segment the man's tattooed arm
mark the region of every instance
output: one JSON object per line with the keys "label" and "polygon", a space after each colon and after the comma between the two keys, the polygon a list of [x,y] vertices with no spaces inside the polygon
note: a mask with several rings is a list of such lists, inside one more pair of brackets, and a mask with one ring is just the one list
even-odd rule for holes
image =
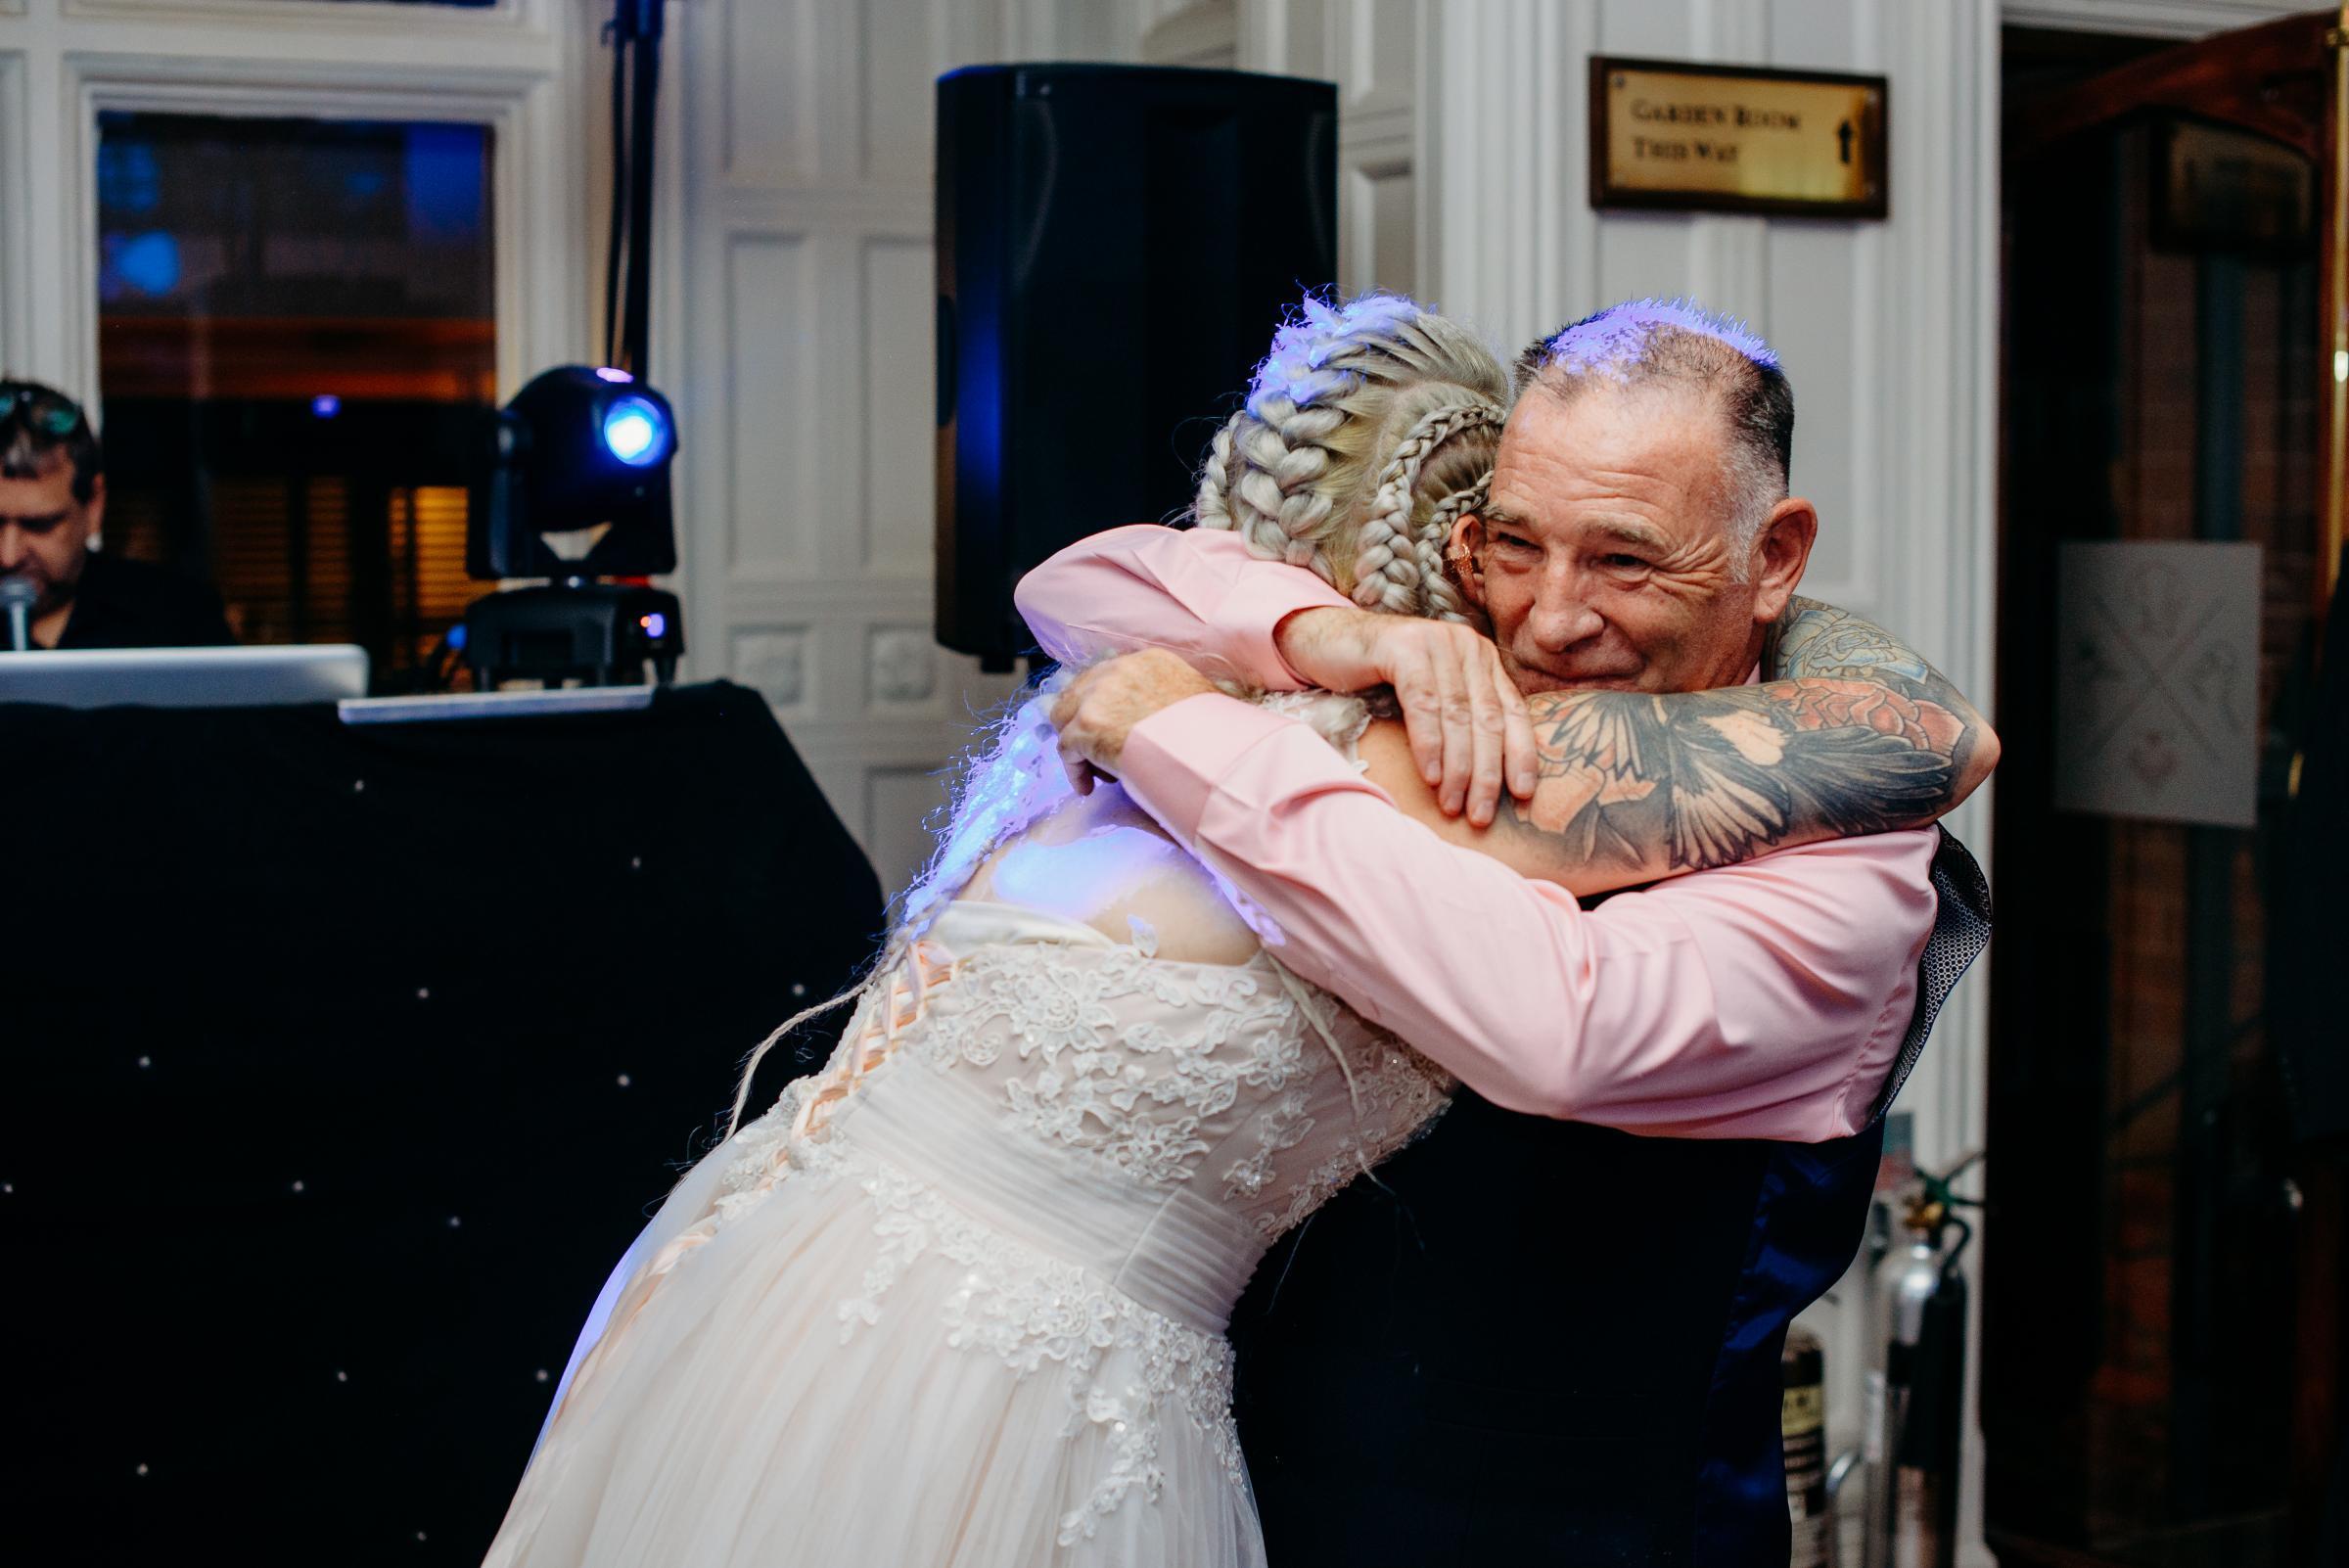
{"label": "man's tattooed arm", "polygon": [[1539,785],[1531,802],[1504,801],[1493,833],[1513,838],[1507,859],[1586,893],[1740,861],[1764,853],[1825,839],[1923,825],[1950,811],[1988,776],[1998,758],[1998,740],[1977,711],[1933,667],[1882,629],[1831,606],[1796,598],[1766,648],[1763,684],[1658,696],[1616,692],[1556,692],[1529,699],[1541,760]]}

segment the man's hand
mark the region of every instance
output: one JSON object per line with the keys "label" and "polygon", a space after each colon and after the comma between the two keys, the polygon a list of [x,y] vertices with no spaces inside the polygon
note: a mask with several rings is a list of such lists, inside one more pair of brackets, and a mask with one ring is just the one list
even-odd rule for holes
{"label": "man's hand", "polygon": [[1530,800],[1538,783],[1538,755],[1524,698],[1509,678],[1493,642],[1463,624],[1332,607],[1304,610],[1285,618],[1275,632],[1275,645],[1297,674],[1327,691],[1356,692],[1383,684],[1394,687],[1408,735],[1413,760],[1446,814],[1461,814],[1480,829],[1494,819],[1504,778],[1511,795]]}
{"label": "man's hand", "polygon": [[1056,698],[1050,716],[1059,733],[1058,752],[1076,793],[1089,794],[1096,776],[1114,779],[1128,733],[1144,718],[1189,697],[1217,690],[1216,685],[1174,653],[1152,649],[1112,658],[1082,672]]}

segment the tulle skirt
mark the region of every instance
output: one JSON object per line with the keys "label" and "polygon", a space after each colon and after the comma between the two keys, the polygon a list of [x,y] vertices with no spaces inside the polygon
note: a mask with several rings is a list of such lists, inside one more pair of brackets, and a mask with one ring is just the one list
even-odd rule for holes
{"label": "tulle skirt", "polygon": [[628,1568],[821,1564],[852,1568],[1005,1568],[1030,1564],[1257,1568],[1262,1541],[1228,1417],[1228,1349],[1221,1338],[1145,1309],[1029,1236],[996,1228],[1000,1214],[959,1204],[951,1169],[912,1171],[858,1144],[853,1107],[813,1151],[769,1114],[697,1165],[612,1273],[486,1561],[493,1568],[600,1564]]}

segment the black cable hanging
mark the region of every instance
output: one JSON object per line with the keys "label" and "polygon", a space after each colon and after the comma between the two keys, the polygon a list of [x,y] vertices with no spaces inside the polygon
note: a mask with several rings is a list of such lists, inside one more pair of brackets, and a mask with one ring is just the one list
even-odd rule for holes
{"label": "black cable hanging", "polygon": [[[614,186],[610,209],[602,324],[604,337],[603,360],[606,365],[619,366],[619,312],[628,208],[621,194],[627,170],[626,86],[628,47],[621,35],[618,18],[604,28],[604,39],[614,50],[610,111],[610,145]],[[621,9],[625,12],[628,0],[620,0]]]}
{"label": "black cable hanging", "polygon": [[652,210],[655,129],[666,0],[616,0],[614,19],[606,30],[614,50],[611,108],[614,183],[605,284],[606,360],[643,380],[648,372]]}

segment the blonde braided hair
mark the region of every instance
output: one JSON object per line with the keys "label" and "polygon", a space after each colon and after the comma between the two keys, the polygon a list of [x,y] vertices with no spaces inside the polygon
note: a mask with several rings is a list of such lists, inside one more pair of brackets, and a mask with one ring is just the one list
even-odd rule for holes
{"label": "blonde braided hair", "polygon": [[1456,620],[1469,614],[1444,569],[1443,546],[1456,518],[1480,502],[1509,396],[1507,378],[1497,361],[1466,330],[1400,296],[1374,293],[1339,305],[1310,297],[1278,334],[1244,405],[1217,432],[1203,466],[1194,516],[1199,526],[1236,530],[1256,555],[1312,570],[1368,610]]}
{"label": "blonde braided hair", "polygon": [[[1442,615],[1433,590],[1442,577],[1440,557],[1431,578],[1421,553],[1428,523],[1413,523],[1420,506],[1421,479],[1430,455],[1456,435],[1473,430],[1497,431],[1503,418],[1498,410],[1475,400],[1440,403],[1411,426],[1385,464],[1359,535],[1353,565],[1355,601],[1365,608],[1398,614]],[[1458,516],[1457,495],[1448,495],[1426,509],[1430,523],[1438,510]],[[1488,479],[1482,475],[1471,484],[1480,490]]]}

